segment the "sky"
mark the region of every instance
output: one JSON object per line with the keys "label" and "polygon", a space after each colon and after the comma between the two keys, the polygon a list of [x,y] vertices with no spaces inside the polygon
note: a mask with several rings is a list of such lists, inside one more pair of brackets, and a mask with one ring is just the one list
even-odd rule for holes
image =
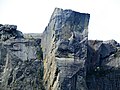
{"label": "sky", "polygon": [[96,40],[107,40],[114,39],[120,43],[120,0],[0,0],[0,23],[3,24],[14,24],[18,26],[18,30],[22,31],[24,33],[42,33],[47,25],[50,19],[51,15],[54,10],[55,7],[66,9],[71,9],[78,12],[85,13],[89,13],[90,15],[89,27],[88,28],[89,33],[88,35],[89,39]]}

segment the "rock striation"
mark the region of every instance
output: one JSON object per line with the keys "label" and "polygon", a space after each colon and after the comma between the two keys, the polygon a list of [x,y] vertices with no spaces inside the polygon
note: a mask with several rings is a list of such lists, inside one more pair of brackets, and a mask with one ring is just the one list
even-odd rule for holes
{"label": "rock striation", "polygon": [[85,80],[86,73],[85,66],[85,62],[87,58],[87,51],[88,33],[88,25],[90,16],[89,14],[81,13],[76,12],[71,10],[65,10],[57,8],[56,8],[53,13],[51,17],[50,21],[44,32],[43,32],[41,45],[42,47],[43,52],[44,70],[44,81],[45,89],[48,90],[86,90],[87,88]]}

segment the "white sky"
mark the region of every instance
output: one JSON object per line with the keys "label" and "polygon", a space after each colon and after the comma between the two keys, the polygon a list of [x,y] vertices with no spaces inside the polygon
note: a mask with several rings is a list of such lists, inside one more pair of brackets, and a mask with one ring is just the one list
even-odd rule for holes
{"label": "white sky", "polygon": [[24,33],[39,33],[43,32],[49,21],[51,15],[54,10],[55,7],[57,7],[65,9],[71,9],[80,12],[84,13],[88,13],[92,16],[90,16],[89,30],[89,39],[93,39],[104,40],[114,39],[120,42],[120,4],[120,0],[0,0],[0,23],[3,24],[14,24],[18,26],[18,30],[22,31]]}

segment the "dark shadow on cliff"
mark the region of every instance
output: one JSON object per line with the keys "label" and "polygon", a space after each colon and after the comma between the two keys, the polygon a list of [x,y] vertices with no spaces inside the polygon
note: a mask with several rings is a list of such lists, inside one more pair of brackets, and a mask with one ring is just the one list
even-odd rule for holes
{"label": "dark shadow on cliff", "polygon": [[[115,48],[116,50],[114,50],[110,52],[107,51],[107,50],[109,46],[108,45],[106,49],[104,46],[105,44],[100,44],[98,45],[102,45],[96,50],[95,51],[95,46],[92,46],[92,48],[89,44],[87,48],[88,49],[87,56],[87,60],[85,64],[86,68],[86,82],[88,89],[89,90],[120,90],[120,68],[114,63],[118,61],[112,61],[114,60],[118,60],[119,62],[120,52],[118,49],[117,50],[116,47],[120,48],[118,47],[120,46],[116,46]],[[105,53],[104,56],[105,54],[104,58],[102,57],[101,52]],[[99,43],[95,44],[97,45]],[[115,47],[111,48],[113,49]],[[104,50],[103,48],[104,47]]]}

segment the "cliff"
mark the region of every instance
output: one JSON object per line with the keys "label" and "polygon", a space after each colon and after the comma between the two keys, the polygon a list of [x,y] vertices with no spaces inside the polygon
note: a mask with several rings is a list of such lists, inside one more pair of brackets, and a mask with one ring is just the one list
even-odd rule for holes
{"label": "cliff", "polygon": [[44,70],[44,83],[46,90],[83,90],[87,89],[85,81],[86,72],[85,67],[85,62],[87,58],[87,51],[88,33],[88,25],[90,16],[89,14],[81,13],[76,12],[71,10],[64,10],[57,8],[56,8],[52,15],[49,23],[44,32],[43,32],[41,44],[43,51]]}
{"label": "cliff", "polygon": [[17,30],[17,25],[4,25],[0,24],[0,90],[120,90],[120,44],[113,40],[104,41],[96,40],[88,40],[88,28],[90,15],[86,13],[81,13],[70,10],[65,10],[58,8],[56,8],[53,13],[47,26],[45,30],[42,34],[36,34],[32,33],[28,34],[24,34]]}

